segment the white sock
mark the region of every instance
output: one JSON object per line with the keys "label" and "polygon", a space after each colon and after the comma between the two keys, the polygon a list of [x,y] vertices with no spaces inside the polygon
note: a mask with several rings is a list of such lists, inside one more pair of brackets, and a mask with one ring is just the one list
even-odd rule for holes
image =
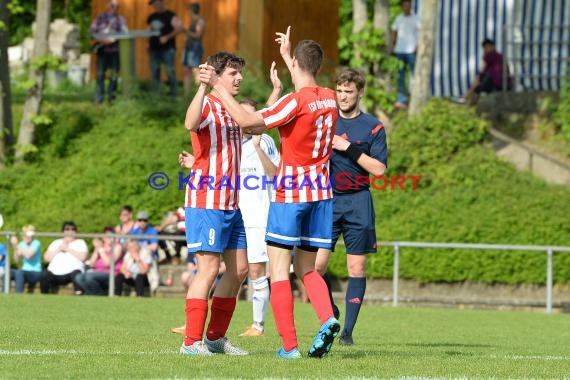
{"label": "white sock", "polygon": [[269,284],[267,278],[264,276],[252,281],[254,291],[252,296],[253,306],[253,327],[263,332],[266,312],[267,306],[269,302]]}

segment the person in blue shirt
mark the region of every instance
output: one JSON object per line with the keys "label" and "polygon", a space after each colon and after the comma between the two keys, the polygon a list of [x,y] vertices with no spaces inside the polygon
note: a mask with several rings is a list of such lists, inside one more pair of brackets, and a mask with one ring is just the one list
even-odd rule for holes
{"label": "person in blue shirt", "polygon": [[[158,231],[149,222],[149,214],[145,211],[140,211],[137,215],[137,225],[128,235],[154,235],[158,236]],[[158,259],[158,239],[154,239],[137,239],[140,247],[149,250],[152,254],[153,259]]]}
{"label": "person in blue shirt", "polygon": [[[333,150],[330,162],[333,193],[333,232],[331,248],[333,251],[341,232],[346,246],[348,273],[349,277],[345,300],[346,309],[345,322],[339,341],[340,345],[354,345],[352,334],[363,300],[366,287],[366,254],[376,252],[375,213],[370,188],[369,175],[382,176],[387,167],[388,151],[384,126],[376,117],[360,110],[359,102],[364,94],[365,80],[361,73],[353,69],[345,69],[336,77],[336,94],[339,113],[336,132],[333,138]],[[321,249],[317,252],[316,269],[324,277],[332,301],[331,284],[326,271],[331,250]],[[336,317],[340,314],[333,302]]]}
{"label": "person in blue shirt", "polygon": [[18,243],[17,237],[13,236],[11,240],[14,250],[14,257],[16,262],[22,261],[21,269],[13,269],[10,276],[15,280],[16,286],[16,293],[23,293],[27,283],[28,285],[28,291],[32,293],[36,285],[40,280],[42,269],[42,253],[41,244],[39,240],[33,238],[35,230],[33,225],[26,225],[22,227],[23,235],[23,239]]}

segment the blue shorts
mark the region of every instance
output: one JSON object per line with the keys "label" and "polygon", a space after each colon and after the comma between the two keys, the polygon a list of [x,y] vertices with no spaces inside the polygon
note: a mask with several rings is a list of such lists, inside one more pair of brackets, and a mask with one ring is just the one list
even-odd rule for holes
{"label": "blue shorts", "polygon": [[197,42],[192,42],[189,46],[185,47],[182,56],[182,65],[190,68],[197,67],[202,63],[203,51],[203,47],[201,43]]}
{"label": "blue shorts", "polygon": [[332,220],[333,206],[332,199],[322,201],[298,203],[283,203],[271,202],[269,210],[266,238],[266,242],[273,242],[293,246],[307,246],[317,248],[330,248],[332,240]]}
{"label": "blue shorts", "polygon": [[188,250],[189,254],[201,251],[208,252],[222,253],[228,249],[246,249],[247,247],[245,230],[241,213],[238,209],[229,211],[193,208],[186,207],[185,211],[186,237]]}
{"label": "blue shorts", "polygon": [[332,250],[333,250],[340,235],[342,232],[346,248],[346,252],[352,254],[360,254],[375,253],[377,249],[375,225],[375,214],[371,194],[369,190],[362,191],[341,195],[334,195],[333,219]]}

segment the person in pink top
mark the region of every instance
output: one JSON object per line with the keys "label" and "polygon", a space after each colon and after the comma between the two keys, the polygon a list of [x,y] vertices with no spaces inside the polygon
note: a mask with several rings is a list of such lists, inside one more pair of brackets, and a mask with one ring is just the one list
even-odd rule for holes
{"label": "person in pink top", "polygon": [[[122,263],[122,250],[121,245],[117,240],[113,245],[113,241],[111,237],[105,237],[104,239],[93,239],[94,250],[87,264],[91,267],[90,271],[77,275],[74,280],[76,286],[83,290],[83,294],[88,295],[108,295],[109,275],[112,258],[114,261],[114,275],[119,274]],[[106,234],[113,234],[115,230],[112,226],[106,226],[103,232]]]}

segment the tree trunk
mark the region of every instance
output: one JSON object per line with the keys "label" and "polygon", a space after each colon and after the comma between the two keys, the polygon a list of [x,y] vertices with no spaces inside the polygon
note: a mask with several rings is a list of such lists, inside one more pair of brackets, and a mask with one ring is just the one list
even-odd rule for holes
{"label": "tree trunk", "polygon": [[[19,131],[15,162],[18,164],[24,162],[24,156],[34,142],[35,127],[32,122],[32,118],[40,113],[41,109],[42,97],[46,68],[42,67],[31,72],[30,77],[35,83],[33,87],[29,89],[24,106],[22,120]],[[37,0],[34,40],[34,48],[32,57],[32,61],[48,54],[49,50],[48,42],[51,13],[51,0]]]}
{"label": "tree trunk", "polygon": [[357,33],[361,31],[364,27],[366,23],[368,18],[367,7],[367,0],[352,0],[353,6],[353,23],[352,32]]}
{"label": "tree trunk", "polygon": [[409,115],[417,115],[428,99],[429,95],[430,83],[436,28],[438,0],[423,0],[420,17],[421,21],[421,27],[414,76],[414,85],[411,92],[411,100],[409,110]]}
{"label": "tree trunk", "polygon": [[[383,30],[384,32],[385,42],[384,53],[388,58],[390,43],[390,31],[389,8],[389,0],[375,0],[374,7],[373,24],[374,28]],[[388,72],[380,70],[379,64],[378,62],[374,64],[373,70],[376,79],[385,90],[387,92],[392,92],[392,87],[391,76]],[[382,110],[380,106],[376,104],[374,111],[376,115],[383,123],[388,130],[390,130],[392,126],[391,121],[387,113]]]}
{"label": "tree trunk", "polygon": [[10,76],[8,54],[9,31],[8,27],[9,23],[8,16],[7,4],[9,0],[0,0],[0,67],[3,67],[0,71],[0,157],[0,169],[4,168],[8,149],[12,145],[13,141],[12,115],[11,108],[11,97]]}
{"label": "tree trunk", "polygon": [[380,29],[384,30],[385,34],[386,51],[388,51],[391,42],[390,39],[390,31],[389,8],[389,0],[375,0],[374,7],[374,11],[373,22],[374,28]]}

